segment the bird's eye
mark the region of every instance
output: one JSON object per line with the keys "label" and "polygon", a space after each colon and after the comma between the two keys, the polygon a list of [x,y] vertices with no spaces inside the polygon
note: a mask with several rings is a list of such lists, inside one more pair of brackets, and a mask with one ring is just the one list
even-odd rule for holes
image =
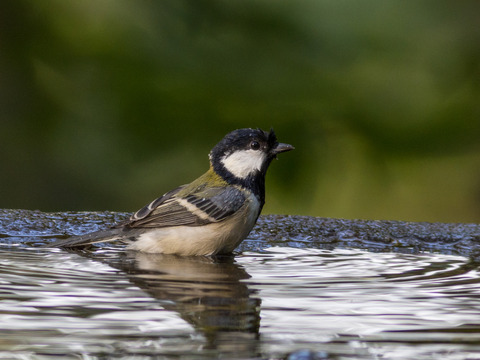
{"label": "bird's eye", "polygon": [[259,142],[255,141],[252,141],[250,144],[251,149],[256,150],[260,149],[260,145]]}

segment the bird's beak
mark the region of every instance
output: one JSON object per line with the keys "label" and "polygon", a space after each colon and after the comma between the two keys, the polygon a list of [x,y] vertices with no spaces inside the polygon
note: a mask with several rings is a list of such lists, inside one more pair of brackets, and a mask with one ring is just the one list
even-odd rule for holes
{"label": "bird's beak", "polygon": [[271,150],[271,154],[274,156],[275,156],[280,153],[289,151],[295,149],[292,145],[283,143],[279,143]]}

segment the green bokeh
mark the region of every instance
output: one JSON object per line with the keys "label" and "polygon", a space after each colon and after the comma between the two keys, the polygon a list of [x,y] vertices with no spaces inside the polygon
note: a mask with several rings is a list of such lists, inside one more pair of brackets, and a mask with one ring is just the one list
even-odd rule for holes
{"label": "green bokeh", "polygon": [[344,1],[193,0],[189,1],[53,0],[12,0],[0,2],[0,167],[0,207],[51,210],[110,210],[133,211],[173,187],[190,181],[207,170],[209,149],[229,131],[243,127],[274,128],[280,140],[294,145],[297,149],[274,162],[267,177],[267,212],[339,217],[465,222],[480,220],[480,17],[480,1]]}

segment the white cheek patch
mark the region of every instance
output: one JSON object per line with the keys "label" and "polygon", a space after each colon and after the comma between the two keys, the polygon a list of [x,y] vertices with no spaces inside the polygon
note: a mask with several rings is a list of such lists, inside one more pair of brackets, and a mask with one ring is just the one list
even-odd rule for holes
{"label": "white cheek patch", "polygon": [[263,151],[253,150],[240,150],[233,153],[222,158],[221,161],[225,168],[236,177],[243,179],[252,173],[258,171],[260,171],[266,159],[266,155]]}

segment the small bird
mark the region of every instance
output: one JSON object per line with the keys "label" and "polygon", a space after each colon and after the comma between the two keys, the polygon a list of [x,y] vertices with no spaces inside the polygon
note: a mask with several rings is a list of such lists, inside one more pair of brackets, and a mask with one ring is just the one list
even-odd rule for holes
{"label": "small bird", "polygon": [[119,223],[108,229],[70,238],[48,245],[49,247],[73,248],[101,242],[119,241],[127,245],[126,249],[152,253],[175,254],[185,256],[228,254],[232,252],[250,232],[256,223],[265,202],[265,176],[270,163],[280,153],[295,149],[292,145],[279,143],[273,130],[269,132],[258,129],[238,129],[227,134],[209,153],[210,166],[207,172],[189,184],[181,186],[166,193],[135,213],[126,221]]}

